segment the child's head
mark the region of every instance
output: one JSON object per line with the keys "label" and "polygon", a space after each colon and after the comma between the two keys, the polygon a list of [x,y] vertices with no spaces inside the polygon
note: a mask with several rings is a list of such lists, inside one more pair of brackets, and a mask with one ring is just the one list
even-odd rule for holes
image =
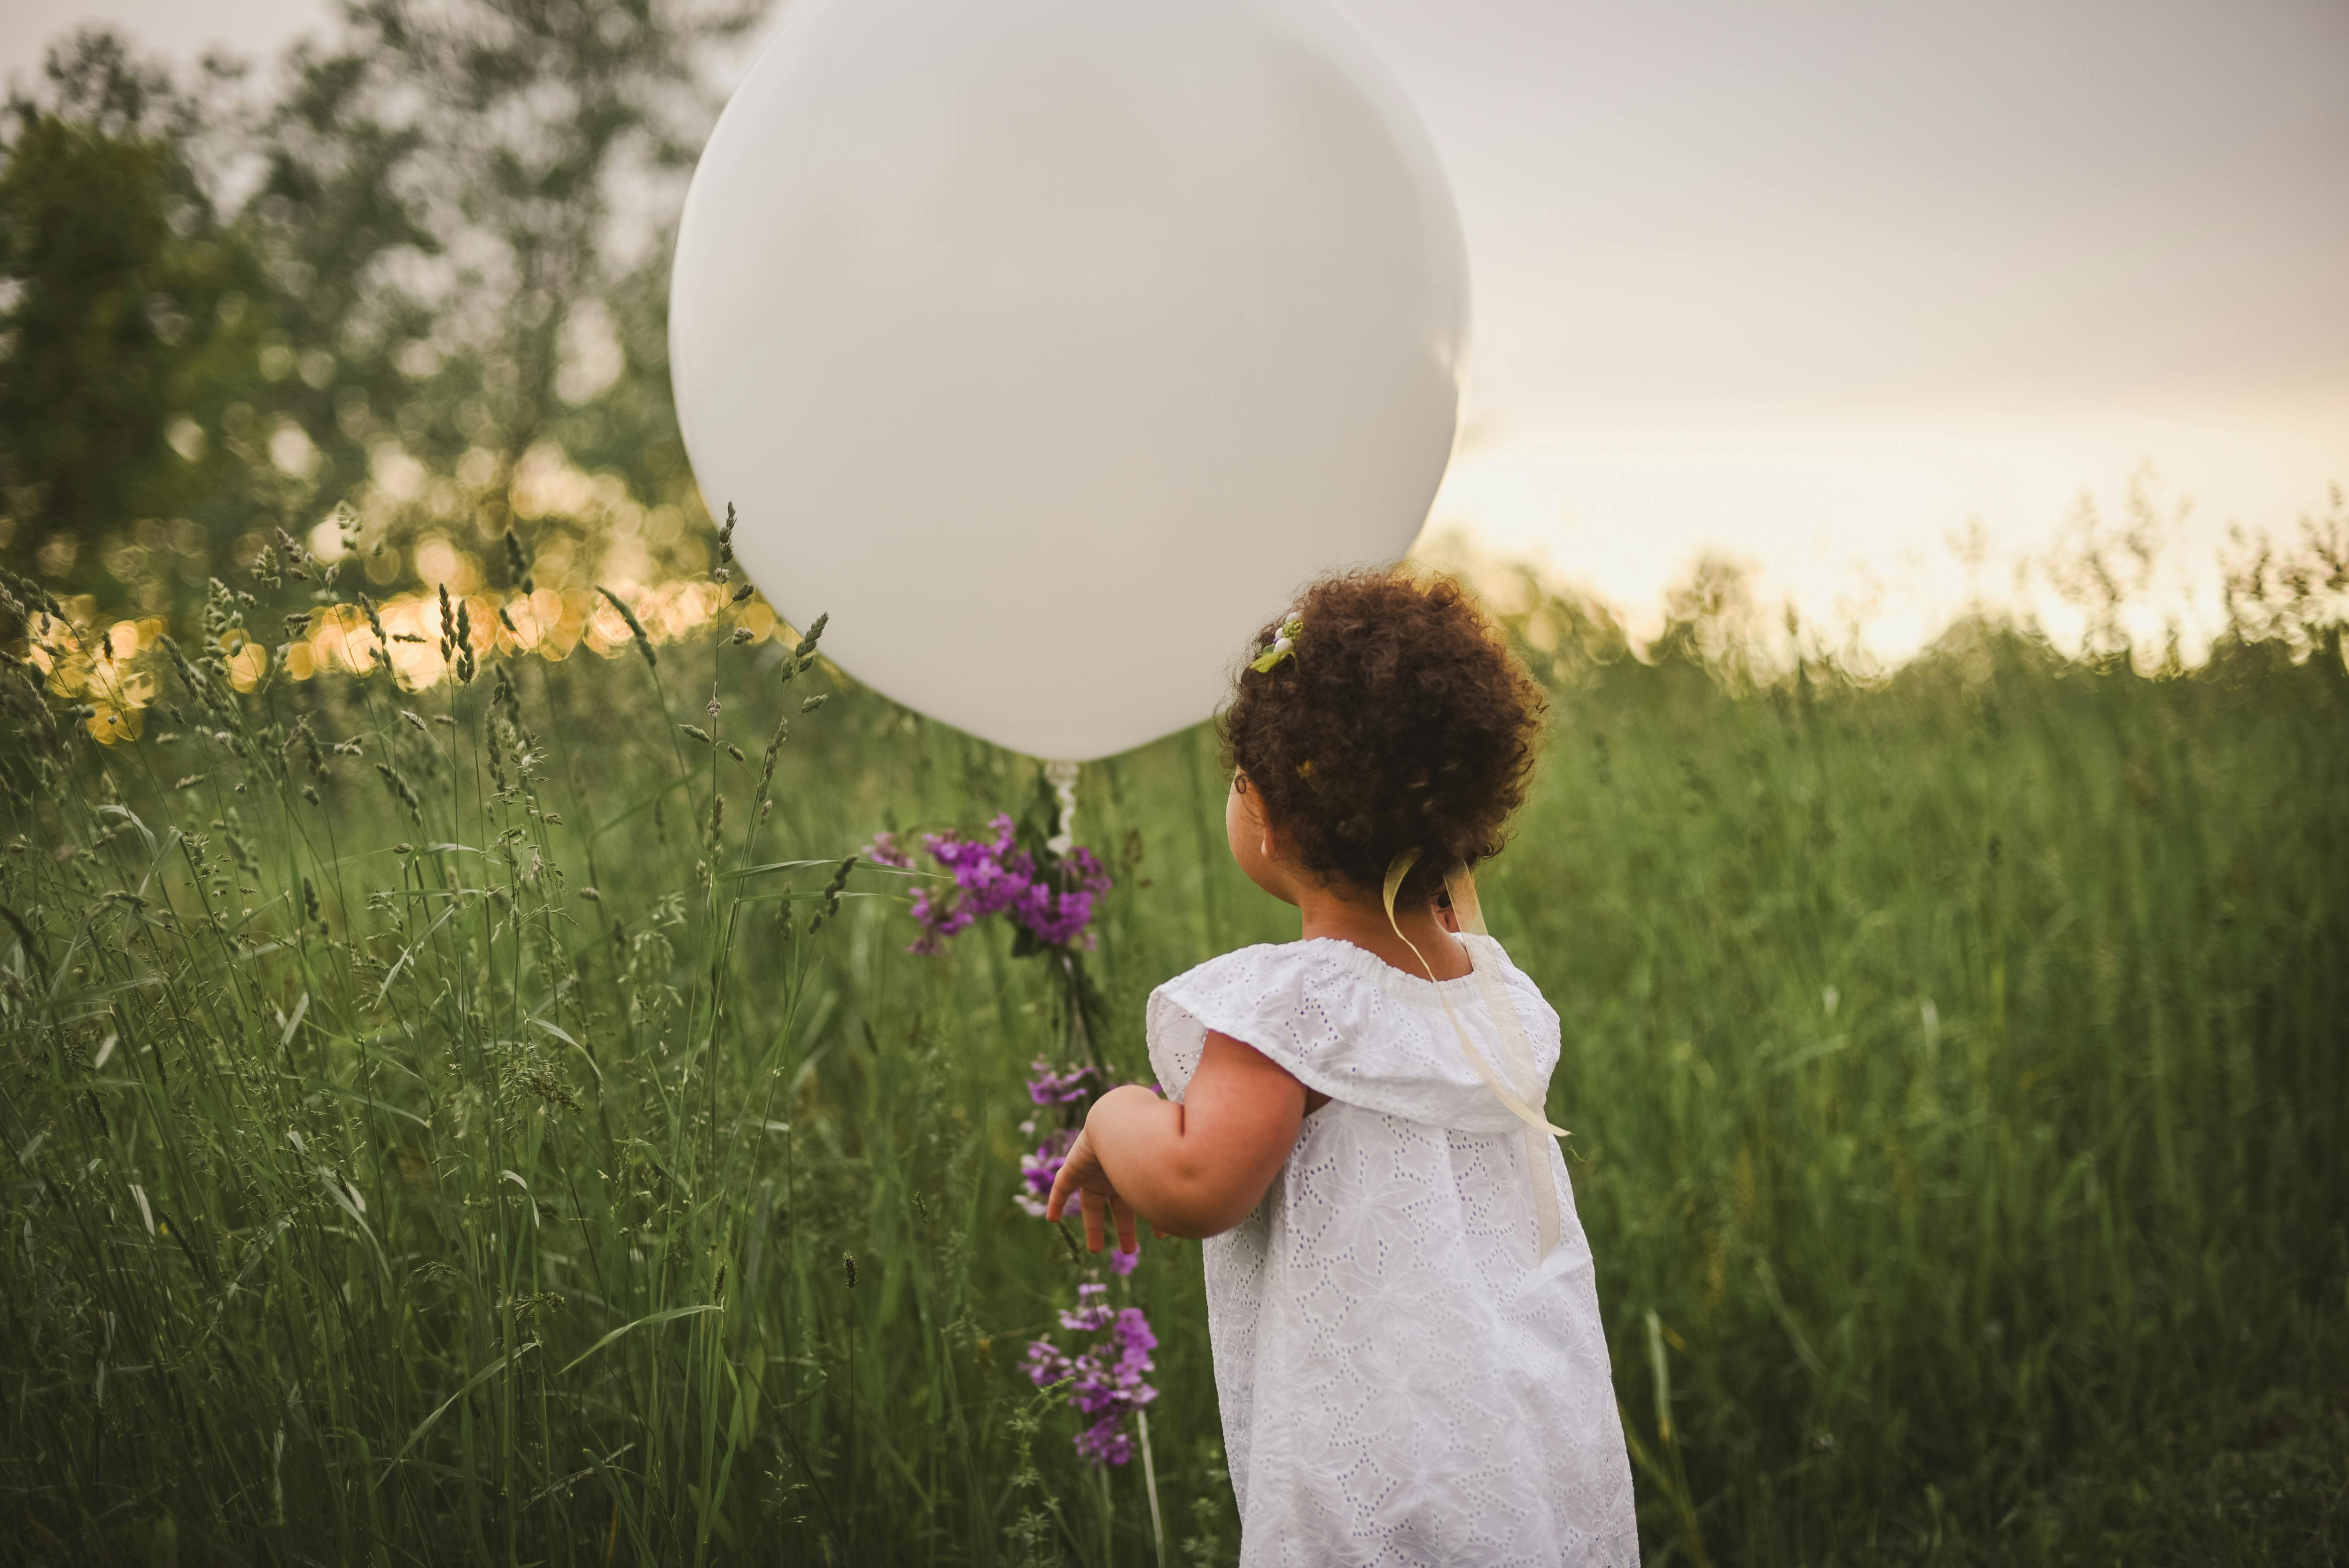
{"label": "child's head", "polygon": [[1421,854],[1400,895],[1408,903],[1433,900],[1447,869],[1473,864],[1500,851],[1506,821],[1523,799],[1545,705],[1541,694],[1460,585],[1447,577],[1421,578],[1399,568],[1338,574],[1312,583],[1288,614],[1259,634],[1258,648],[1268,645],[1290,616],[1301,624],[1286,655],[1263,671],[1245,665],[1221,728],[1227,764],[1237,769],[1235,789],[1255,799],[1235,801],[1234,850],[1247,865],[1257,856],[1237,824],[1259,814],[1277,827],[1282,862],[1325,885],[1376,898],[1396,855],[1415,848]]}

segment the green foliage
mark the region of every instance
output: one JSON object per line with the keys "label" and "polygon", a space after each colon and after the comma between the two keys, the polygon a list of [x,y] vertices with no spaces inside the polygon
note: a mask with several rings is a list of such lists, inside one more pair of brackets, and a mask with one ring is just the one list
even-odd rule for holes
{"label": "green foliage", "polygon": [[[434,574],[466,589],[497,576],[499,539],[515,527],[536,547],[547,586],[587,588],[617,533],[627,579],[707,564],[707,524],[669,407],[666,361],[667,236],[711,105],[695,67],[709,45],[740,35],[764,0],[476,0],[430,7],[376,0],[347,8],[336,35],[287,54],[274,102],[251,103],[237,67],[217,62],[184,86],[105,32],[76,35],[53,54],[44,92],[12,103],[0,156],[0,563],[116,613],[189,614],[210,573],[250,568],[278,527],[307,538],[333,496],[350,497],[371,582],[407,581],[419,538],[438,532],[455,552]],[[530,464],[607,477],[605,490],[528,489]]]}
{"label": "green foliage", "polygon": [[[976,823],[1038,787],[1032,768],[850,687],[785,733],[824,672],[811,644],[736,643],[722,625],[664,657],[501,662],[426,693],[333,678],[234,693],[210,654],[179,663],[138,744],[96,747],[9,666],[0,896],[0,1220],[11,1285],[0,1320],[0,1537],[13,1560],[60,1562],[172,1549],[203,1560],[1092,1563],[1152,1559],[1139,1465],[1102,1477],[1075,1463],[1062,1414],[1026,1385],[1019,1349],[1071,1297],[1082,1259],[1013,1206],[1025,1063],[1066,1036],[1062,987],[981,931],[940,960],[908,957],[904,874],[845,860],[873,831]],[[2324,1562],[2344,1549],[2339,1470],[2349,1377],[2342,1016],[2349,1004],[2349,685],[2337,636],[2229,640],[2207,670],[2162,679],[2058,658],[2029,635],[1973,627],[1889,680],[1862,683],[1814,662],[1772,681],[1696,655],[1715,641],[1702,605],[1645,665],[1589,607],[1536,594],[1507,623],[1553,688],[1557,730],[1513,848],[1482,878],[1491,923],[1559,1007],[1568,1047],[1552,1092],[1595,1254],[1651,1562]],[[1210,739],[1196,732],[1085,770],[1076,827],[1120,872],[1099,921],[1093,1043],[1114,1072],[1144,1078],[1139,1004],[1152,984],[1217,951],[1294,933],[1228,862]],[[1232,1545],[1195,1253],[1154,1242],[1129,1286],[1163,1336],[1152,1431],[1170,1557],[1227,1561]]]}
{"label": "green foliage", "polygon": [[[131,65],[112,38],[88,35],[52,65],[57,107],[10,104],[0,181],[0,277],[14,286],[0,327],[7,346],[0,366],[0,474],[7,488],[7,553],[64,593],[98,592],[109,577],[143,578],[142,545],[117,531],[126,520],[171,518],[248,486],[244,463],[216,437],[264,333],[266,288],[251,249],[219,222],[185,153],[201,123],[197,108]],[[169,548],[160,524],[151,524],[150,545]]]}

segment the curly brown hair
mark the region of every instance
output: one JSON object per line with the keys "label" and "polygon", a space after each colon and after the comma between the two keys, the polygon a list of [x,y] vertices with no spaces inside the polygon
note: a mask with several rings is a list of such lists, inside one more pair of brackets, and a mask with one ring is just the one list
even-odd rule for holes
{"label": "curly brown hair", "polygon": [[1504,847],[1506,823],[1524,799],[1546,705],[1541,690],[1501,643],[1491,623],[1457,581],[1392,568],[1335,574],[1311,583],[1288,614],[1259,633],[1257,648],[1267,647],[1290,615],[1301,622],[1291,653],[1265,672],[1244,664],[1220,728],[1226,764],[1239,770],[1270,818],[1291,841],[1306,872],[1377,894],[1396,855],[1413,847],[1422,852],[1399,896],[1413,903],[1433,900],[1448,868],[1474,865]]}

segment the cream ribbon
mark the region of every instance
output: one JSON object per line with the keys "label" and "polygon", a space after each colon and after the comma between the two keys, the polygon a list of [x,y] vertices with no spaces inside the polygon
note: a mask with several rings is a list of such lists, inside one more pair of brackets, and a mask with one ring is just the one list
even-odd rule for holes
{"label": "cream ribbon", "polygon": [[[1402,931],[1396,913],[1396,893],[1421,853],[1415,849],[1401,853],[1388,868],[1381,898],[1392,929],[1425,969],[1463,1052],[1477,1077],[1521,1122],[1529,1187],[1536,1212],[1539,1259],[1547,1259],[1557,1245],[1560,1230],[1559,1210],[1549,1160],[1552,1138],[1568,1136],[1496,1073],[1464,1029],[1426,957]],[[1537,1062],[1519,1016],[1495,968],[1478,961],[1474,946],[1466,946],[1472,967],[1498,1034],[1510,1074],[1531,1087],[1538,1082]],[[1455,919],[1464,932],[1488,937],[1472,875],[1464,866],[1448,872],[1445,881]]]}

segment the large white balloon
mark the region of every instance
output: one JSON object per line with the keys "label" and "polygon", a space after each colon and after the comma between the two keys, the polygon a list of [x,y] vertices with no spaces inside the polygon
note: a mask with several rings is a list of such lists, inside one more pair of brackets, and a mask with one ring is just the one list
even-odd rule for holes
{"label": "large white balloon", "polygon": [[854,676],[909,706],[1007,747],[1064,760],[1105,757],[1213,713],[1249,637],[1305,579],[1333,566],[1399,558],[1422,525],[1454,438],[1466,337],[1465,263],[1456,212],[1433,147],[1404,98],[1354,30],[1320,0],[817,0],[800,5],[730,100],[701,159],[684,211],[672,283],[672,373],[687,447],[708,502],[740,507],[739,554],[768,598],[794,623],[831,613],[824,649]]}

